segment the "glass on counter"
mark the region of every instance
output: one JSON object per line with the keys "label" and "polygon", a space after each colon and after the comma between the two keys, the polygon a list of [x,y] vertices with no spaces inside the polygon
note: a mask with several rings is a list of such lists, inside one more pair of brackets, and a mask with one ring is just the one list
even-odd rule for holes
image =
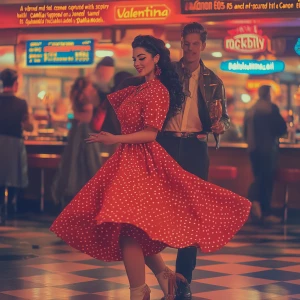
{"label": "glass on counter", "polygon": [[31,109],[31,117],[34,128],[33,132],[24,132],[24,140],[49,141],[66,141],[68,133],[71,127],[71,123],[72,115],[64,111],[63,117],[56,113],[51,109],[45,109],[44,107],[40,108],[36,107]]}

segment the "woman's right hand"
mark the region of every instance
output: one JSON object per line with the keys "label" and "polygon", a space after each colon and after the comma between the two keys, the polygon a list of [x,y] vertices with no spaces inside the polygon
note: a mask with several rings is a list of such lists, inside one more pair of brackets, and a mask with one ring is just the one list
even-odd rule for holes
{"label": "woman's right hand", "polygon": [[89,134],[89,138],[88,138],[84,140],[88,143],[102,143],[106,145],[112,145],[118,143],[118,136],[107,132],[102,131],[99,133],[93,133]]}

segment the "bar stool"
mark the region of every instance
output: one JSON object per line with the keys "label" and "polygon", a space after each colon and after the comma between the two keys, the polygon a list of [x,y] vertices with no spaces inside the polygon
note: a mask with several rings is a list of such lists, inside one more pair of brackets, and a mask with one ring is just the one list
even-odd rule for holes
{"label": "bar stool", "polygon": [[[4,190],[4,215],[6,219],[8,215],[8,196],[9,194],[8,187],[5,187]],[[17,200],[15,195],[12,201],[12,203],[14,207],[14,211],[16,214],[17,210]]]}
{"label": "bar stool", "polygon": [[[4,189],[4,203],[3,209],[0,205],[0,226],[5,226],[7,217],[8,217],[8,203],[9,191],[9,187],[5,186]],[[14,213],[18,212],[17,211],[17,196],[16,193],[12,199],[12,204],[14,209]]]}
{"label": "bar stool", "polygon": [[237,168],[233,166],[219,165],[221,166],[210,166],[209,171],[209,175],[210,179],[221,180],[233,180],[237,178]]}
{"label": "bar stool", "polygon": [[284,221],[285,225],[287,223],[288,213],[288,205],[289,195],[289,191],[288,187],[290,183],[294,183],[299,182],[300,184],[300,169],[288,168],[279,168],[276,175],[276,180],[284,185],[284,191],[285,195],[284,204]]}
{"label": "bar stool", "polygon": [[40,198],[40,211],[43,212],[44,210],[44,199],[45,201],[44,195],[45,189],[44,191],[45,184],[44,179],[45,181],[45,169],[54,169],[58,168],[61,159],[61,155],[51,154],[28,154],[28,166],[32,168],[39,168],[41,171],[41,177]]}

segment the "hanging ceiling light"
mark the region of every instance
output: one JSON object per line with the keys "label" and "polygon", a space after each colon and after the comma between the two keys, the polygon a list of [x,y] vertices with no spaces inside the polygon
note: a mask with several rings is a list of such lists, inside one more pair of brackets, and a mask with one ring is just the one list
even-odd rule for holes
{"label": "hanging ceiling light", "polygon": [[223,56],[221,52],[212,52],[211,54],[213,57],[220,58]]}
{"label": "hanging ceiling light", "polygon": [[100,58],[100,57],[104,57],[108,56],[110,57],[114,56],[114,52],[110,50],[96,50],[95,55]]}
{"label": "hanging ceiling light", "polygon": [[242,94],[241,97],[242,102],[245,103],[249,103],[251,100],[251,96],[248,94]]}

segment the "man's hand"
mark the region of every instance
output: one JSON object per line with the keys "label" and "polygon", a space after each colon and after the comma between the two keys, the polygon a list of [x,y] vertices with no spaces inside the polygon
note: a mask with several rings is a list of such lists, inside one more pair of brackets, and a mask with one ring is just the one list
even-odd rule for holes
{"label": "man's hand", "polygon": [[225,131],[225,125],[221,122],[217,122],[213,124],[211,128],[212,132],[218,134],[223,134]]}
{"label": "man's hand", "polygon": [[93,133],[89,134],[89,138],[88,138],[84,140],[88,143],[102,143],[106,145],[110,145],[118,143],[117,138],[117,136],[107,132],[103,132],[103,131],[99,133]]}

